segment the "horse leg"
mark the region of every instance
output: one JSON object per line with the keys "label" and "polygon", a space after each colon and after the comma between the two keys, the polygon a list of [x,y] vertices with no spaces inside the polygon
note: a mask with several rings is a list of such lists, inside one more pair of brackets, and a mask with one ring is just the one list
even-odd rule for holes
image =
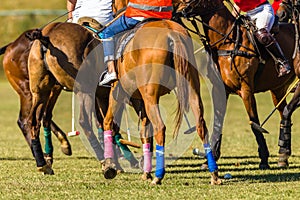
{"label": "horse leg", "polygon": [[[283,111],[287,104],[285,99],[278,107],[277,110],[279,111],[281,119],[280,129],[278,146],[280,147],[279,150],[278,166],[283,168],[288,166],[288,159],[291,154],[291,145],[290,147],[291,141],[291,121],[286,119],[283,119]],[[286,90],[281,90],[277,91],[271,91],[273,103],[274,103],[274,106],[277,106],[279,101],[280,101],[285,94]]]}
{"label": "horse leg", "polygon": [[288,165],[288,159],[291,154],[291,128],[292,124],[291,121],[291,117],[296,108],[300,107],[300,89],[299,84],[296,89],[292,99],[291,100],[284,108],[282,120],[281,119],[280,126],[279,140],[278,144],[280,148],[279,149],[279,157],[278,166],[281,167],[287,167]]}
{"label": "horse leg", "polygon": [[107,179],[113,179],[117,174],[116,168],[113,158],[114,160],[113,140],[113,130],[112,132],[114,115],[119,108],[120,104],[114,99],[113,95],[113,91],[115,88],[114,86],[111,90],[109,98],[109,103],[106,115],[105,116],[103,123],[104,133],[104,158],[105,160],[103,164],[103,168],[104,177]]}
{"label": "horse leg", "polygon": [[[208,132],[204,118],[204,109],[200,94],[200,89],[199,85],[200,85],[199,79],[197,73],[191,73],[190,85],[189,92],[189,104],[191,108],[195,118],[196,122],[196,130],[202,142],[204,147],[208,165],[208,168],[211,174],[211,185],[220,185],[222,182],[218,175],[218,167],[212,152],[209,141],[209,136]],[[180,98],[184,98],[182,97],[177,97]],[[222,138],[218,138],[219,140]]]}
{"label": "horse leg", "polygon": [[34,156],[36,160],[38,171],[42,172],[45,174],[54,174],[53,170],[52,170],[51,166],[47,165],[46,161],[45,161],[40,141],[39,137],[41,122],[46,104],[50,94],[51,89],[54,84],[53,78],[44,67],[43,57],[40,50],[41,46],[40,42],[36,40],[33,44],[29,55],[28,62],[28,69],[30,80],[30,88],[32,95],[32,106],[29,114],[27,118],[27,124],[31,130],[31,146]]}
{"label": "horse leg", "polygon": [[[165,134],[166,128],[161,117],[160,110],[159,112],[158,97],[154,87],[150,85],[147,87],[148,86],[140,87],[139,89],[144,101],[145,109],[148,117],[150,121],[153,126],[153,133],[156,143],[156,164],[155,177],[150,184],[154,185],[161,184],[162,179],[164,178],[165,172],[165,159],[164,155],[165,149]],[[150,145],[148,144],[147,146],[143,144],[144,152],[149,151],[150,149]]]}
{"label": "horse leg", "polygon": [[50,156],[51,158],[53,153],[53,149],[51,137],[51,131],[52,131],[60,142],[61,144],[61,151],[66,155],[72,155],[71,145],[70,144],[65,134],[52,120],[52,112],[59,96],[62,90],[62,88],[60,85],[56,85],[51,89],[51,93],[47,103],[46,109],[43,118],[44,133],[45,139],[45,154]]}
{"label": "horse leg", "polygon": [[[122,114],[125,109],[125,103],[123,103],[121,107],[119,109],[115,116],[115,121],[114,126],[115,134],[113,138],[116,144],[117,144],[116,148],[119,147],[122,151],[125,159],[129,161],[131,167],[134,168],[138,168],[139,161],[138,163],[137,159],[134,156],[130,149],[129,149],[127,145],[121,143],[120,140],[123,139],[120,133],[119,132],[119,128],[121,124],[121,120]],[[114,160],[118,161],[118,157],[116,157],[117,155],[115,154],[116,159]],[[117,168],[118,168],[118,162],[116,162]],[[119,166],[120,169],[122,167],[120,166]]]}
{"label": "horse leg", "polygon": [[[224,95],[220,95],[220,94],[224,93],[214,86],[213,85],[212,92],[212,96],[214,113],[213,132],[212,131],[210,142],[211,140],[211,147],[213,155],[217,162],[221,155],[221,151],[222,133],[223,125],[226,109],[229,94],[227,93]],[[202,164],[201,169],[203,170],[208,168],[208,162],[206,161]],[[219,99],[224,97],[224,100]]]}
{"label": "horse leg", "polygon": [[31,142],[30,129],[26,124],[26,120],[30,111],[32,104],[32,96],[30,92],[29,94],[25,95],[20,95],[20,108],[19,115],[17,123],[23,134],[27,143],[28,143],[29,147],[31,146]]}
{"label": "horse leg", "polygon": [[140,167],[143,168],[143,173],[142,177],[141,177],[143,181],[150,180],[150,182],[153,178],[151,174],[152,169],[152,165],[153,145],[153,128],[146,114],[145,108],[142,100],[136,99],[131,98],[132,105],[138,115],[140,115],[141,119],[141,123],[140,138],[143,145],[143,153],[142,162]]}
{"label": "horse leg", "polygon": [[[255,127],[251,127],[256,139],[258,146],[259,158],[260,156],[261,161],[259,165],[259,168],[262,169],[268,169],[270,168],[268,163],[269,151],[264,137],[262,133],[254,128]],[[240,95],[242,99],[250,120],[258,124],[259,124],[259,119],[258,117],[256,103],[254,95],[249,91],[245,90],[247,89],[242,89]]]}
{"label": "horse leg", "polygon": [[51,130],[60,142],[61,144],[61,151],[66,155],[67,155],[71,156],[72,154],[72,150],[71,145],[68,140],[66,135],[59,127],[55,122],[51,120],[50,127]]}
{"label": "horse leg", "polygon": [[43,97],[42,96],[41,98],[39,94],[33,92],[33,108],[32,106],[31,112],[28,118],[28,124],[31,128],[31,145],[32,151],[36,160],[38,171],[45,173],[43,174],[48,174],[53,175],[54,173],[51,167],[45,160],[40,141],[39,136],[40,129],[43,110],[45,106],[45,102],[42,101]]}
{"label": "horse leg", "polygon": [[78,95],[80,100],[80,112],[79,123],[83,130],[92,148],[96,155],[97,160],[101,163],[104,159],[103,153],[104,153],[102,148],[94,133],[92,126],[92,117],[94,112],[93,112],[95,107],[94,103],[95,97],[94,95],[90,93],[85,93],[80,91],[75,95]]}

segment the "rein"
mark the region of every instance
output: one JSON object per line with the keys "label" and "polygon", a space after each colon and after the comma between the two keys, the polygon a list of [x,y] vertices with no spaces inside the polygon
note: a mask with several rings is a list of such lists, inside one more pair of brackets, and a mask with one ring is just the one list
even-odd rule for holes
{"label": "rein", "polygon": [[[218,56],[231,56],[231,70],[233,63],[234,57],[238,56],[247,57],[245,58],[259,57],[260,61],[263,62],[263,60],[260,56],[257,45],[255,43],[253,36],[251,41],[254,45],[255,51],[243,45],[239,41],[239,39],[235,40],[230,37],[230,33],[231,35],[235,29],[237,38],[240,38],[240,25],[243,24],[242,17],[237,18],[230,29],[229,33],[223,33],[214,28],[203,21],[201,17],[214,14],[215,12],[224,8],[224,3],[214,9],[210,9],[205,12],[200,13],[202,14],[195,13],[189,7],[196,0],[191,0],[185,9],[183,9],[182,14],[193,26],[195,30],[192,30],[183,24],[183,26],[193,33],[198,35],[206,50],[210,50],[217,45],[222,42],[224,46],[227,40],[228,41],[235,44],[234,49],[230,50],[217,50]],[[197,22],[201,23],[203,27],[205,27],[210,30],[222,36],[223,37],[212,44],[210,44],[206,35],[201,34],[198,26]],[[237,50],[241,47],[246,48],[246,51]],[[248,31],[249,27],[246,27]],[[258,55],[257,54],[258,51]]]}

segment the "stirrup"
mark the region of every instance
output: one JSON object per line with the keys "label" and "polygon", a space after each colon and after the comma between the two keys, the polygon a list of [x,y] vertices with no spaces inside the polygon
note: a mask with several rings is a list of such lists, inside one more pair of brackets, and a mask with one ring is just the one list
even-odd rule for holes
{"label": "stirrup", "polygon": [[285,61],[286,62],[280,63],[279,70],[278,78],[279,77],[281,77],[290,73],[291,69],[290,65]]}

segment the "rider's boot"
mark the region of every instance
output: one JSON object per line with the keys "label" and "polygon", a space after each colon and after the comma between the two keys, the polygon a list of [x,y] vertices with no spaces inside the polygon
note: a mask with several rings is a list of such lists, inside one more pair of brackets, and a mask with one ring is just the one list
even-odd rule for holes
{"label": "rider's boot", "polygon": [[289,73],[290,73],[291,69],[292,69],[284,55],[279,45],[273,36],[264,28],[262,28],[255,32],[255,35],[260,43],[263,44],[275,60],[276,61],[274,62],[279,64],[279,72],[278,77],[280,77]]}

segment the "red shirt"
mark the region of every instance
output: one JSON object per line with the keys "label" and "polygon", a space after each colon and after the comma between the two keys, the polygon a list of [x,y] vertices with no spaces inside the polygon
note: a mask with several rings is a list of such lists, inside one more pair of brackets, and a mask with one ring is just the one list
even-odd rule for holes
{"label": "red shirt", "polygon": [[274,12],[275,15],[277,11],[281,2],[283,1],[281,0],[274,0],[273,4],[272,5]]}
{"label": "red shirt", "polygon": [[253,9],[266,2],[266,0],[234,0],[234,1],[239,8],[243,11],[246,12]]}

